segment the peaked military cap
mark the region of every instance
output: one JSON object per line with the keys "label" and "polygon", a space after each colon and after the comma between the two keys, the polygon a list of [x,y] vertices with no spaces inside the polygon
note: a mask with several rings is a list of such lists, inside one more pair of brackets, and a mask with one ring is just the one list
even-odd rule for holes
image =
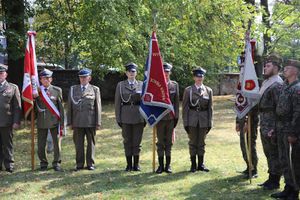
{"label": "peaked military cap", "polygon": [[3,64],[0,64],[0,72],[6,72],[8,70],[8,66]]}
{"label": "peaked military cap", "polygon": [[173,66],[170,64],[166,62],[163,64],[164,70],[164,71],[169,72],[172,70]]}
{"label": "peaked military cap", "polygon": [[78,73],[78,76],[90,76],[92,74],[92,70],[87,68],[85,68],[81,69]]}
{"label": "peaked military cap", "polygon": [[137,65],[135,63],[131,62],[125,65],[126,71],[130,71],[135,72],[137,71]]}
{"label": "peaked military cap", "polygon": [[201,67],[199,67],[193,70],[193,75],[197,77],[202,77],[206,74],[206,70]]}
{"label": "peaked military cap", "polygon": [[45,68],[39,73],[40,78],[41,77],[52,77],[53,72],[52,71]]}

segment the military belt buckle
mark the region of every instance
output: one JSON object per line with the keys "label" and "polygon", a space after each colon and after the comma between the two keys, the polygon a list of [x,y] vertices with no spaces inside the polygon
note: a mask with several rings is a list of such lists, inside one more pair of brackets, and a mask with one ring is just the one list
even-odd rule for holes
{"label": "military belt buckle", "polygon": [[134,103],[135,102],[130,102],[131,107],[133,107]]}

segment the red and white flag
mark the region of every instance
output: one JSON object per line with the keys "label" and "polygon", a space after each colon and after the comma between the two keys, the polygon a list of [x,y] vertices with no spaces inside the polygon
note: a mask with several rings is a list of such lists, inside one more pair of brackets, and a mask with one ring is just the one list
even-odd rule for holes
{"label": "red and white flag", "polygon": [[22,93],[22,98],[24,102],[24,109],[25,117],[26,119],[30,112],[33,108],[33,94],[38,94],[38,90],[37,89],[39,86],[38,76],[37,65],[35,50],[35,38],[36,32],[34,31],[28,31],[27,34],[28,37],[26,46],[24,64],[24,75]]}
{"label": "red and white flag", "polygon": [[[259,101],[260,97],[258,80],[254,65],[253,58],[254,57],[253,53],[252,48],[254,48],[255,43],[254,41],[250,41],[248,38],[246,41],[245,57],[245,61],[243,66],[241,66],[239,81],[237,89],[235,104],[235,111],[239,119],[243,118]],[[254,44],[254,45],[251,45],[251,42]]]}

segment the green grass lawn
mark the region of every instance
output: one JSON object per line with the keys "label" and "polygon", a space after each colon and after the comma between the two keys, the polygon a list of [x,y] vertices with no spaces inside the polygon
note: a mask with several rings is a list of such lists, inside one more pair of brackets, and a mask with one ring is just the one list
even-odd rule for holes
{"label": "green grass lawn", "polygon": [[[142,172],[124,172],[125,162],[121,132],[115,122],[113,104],[107,104],[103,106],[103,129],[97,132],[96,155],[96,171],[90,171],[84,170],[77,172],[72,171],[75,165],[75,153],[72,134],[69,130],[67,135],[62,142],[62,166],[65,172],[55,172],[51,169],[45,172],[37,170],[31,172],[30,149],[30,135],[29,130],[21,130],[16,132],[14,136],[15,160],[16,171],[12,174],[0,171],[0,199],[44,199],[140,199],[252,199],[271,199],[268,195],[272,192],[262,190],[257,184],[263,182],[267,177],[267,172],[266,160],[262,151],[260,139],[258,137],[258,149],[259,163],[258,167],[259,177],[253,180],[251,184],[237,172],[245,169],[245,164],[242,157],[239,145],[239,138],[235,130],[235,115],[233,109],[232,96],[214,97],[214,127],[209,134],[206,140],[206,152],[205,161],[206,165],[211,171],[207,173],[201,172],[189,173],[190,163],[188,149],[188,138],[183,128],[181,118],[176,129],[177,138],[172,150],[172,164],[173,174],[164,173],[160,175],[152,173],[152,129],[148,127],[145,128],[142,144],[141,161]],[[53,155],[49,154],[49,160],[51,164]],[[39,163],[36,155],[36,169]]]}

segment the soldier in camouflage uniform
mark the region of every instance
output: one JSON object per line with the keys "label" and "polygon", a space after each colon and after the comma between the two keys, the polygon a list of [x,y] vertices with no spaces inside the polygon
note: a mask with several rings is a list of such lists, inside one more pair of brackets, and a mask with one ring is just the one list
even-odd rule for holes
{"label": "soldier in camouflage uniform", "polygon": [[265,62],[264,70],[264,74],[266,78],[262,85],[260,89],[261,98],[259,104],[258,103],[260,118],[260,127],[261,139],[264,153],[267,159],[268,167],[269,178],[263,183],[259,185],[268,190],[275,189],[279,188],[279,184],[281,175],[282,174],[279,159],[278,150],[278,146],[276,140],[276,107],[278,100],[279,93],[283,83],[283,81],[278,74],[281,66],[282,60],[278,55],[273,54],[268,57]]}
{"label": "soldier in camouflage uniform", "polygon": [[[157,125],[157,150],[159,165],[158,170],[157,168],[156,173],[160,174],[164,171],[168,173],[172,173],[171,167],[170,166],[171,158],[172,138],[174,129],[176,126],[178,121],[179,115],[179,87],[177,82],[170,80],[170,76],[172,67],[172,65],[168,63],[164,63],[163,65],[166,79],[167,81],[169,93],[172,104],[174,108],[175,115],[172,114],[174,113],[170,113],[165,116],[161,119]],[[166,165],[164,169],[164,155],[165,153],[166,161]]]}
{"label": "soldier in camouflage uniform", "polygon": [[257,133],[258,122],[259,122],[258,116],[258,112],[257,107],[253,107],[246,116],[241,119],[236,118],[236,131],[239,132],[240,138],[240,146],[242,153],[243,158],[247,165],[247,167],[242,173],[246,175],[246,178],[249,178],[249,167],[247,155],[246,150],[245,137],[247,137],[247,126],[248,116],[251,116],[251,142],[252,168],[253,166],[252,173],[252,178],[256,178],[258,176],[257,171],[258,158],[257,153],[256,147]]}
{"label": "soldier in camouflage uniform", "polygon": [[[282,165],[283,173],[285,181],[285,189],[281,192],[272,194],[271,197],[276,198],[288,199],[291,200],[298,199],[299,192],[300,178],[300,110],[300,83],[298,79],[299,74],[300,70],[300,61],[294,60],[288,60],[285,66],[284,71],[284,75],[286,79],[280,93],[276,110],[277,119],[276,123],[277,127],[277,136],[279,151],[279,157]],[[292,155],[291,153],[292,160],[290,160],[290,155],[292,149]]]}

